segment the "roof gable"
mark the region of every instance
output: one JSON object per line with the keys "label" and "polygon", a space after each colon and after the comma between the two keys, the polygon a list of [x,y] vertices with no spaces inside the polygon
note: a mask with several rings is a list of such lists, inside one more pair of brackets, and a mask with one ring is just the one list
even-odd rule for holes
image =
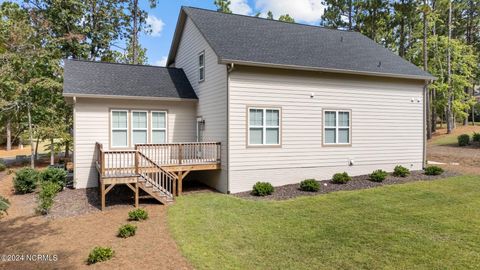
{"label": "roof gable", "polygon": [[434,79],[434,77],[358,32],[337,30],[322,27],[282,22],[241,15],[229,14],[196,8],[182,7],[167,64],[173,63],[187,15],[192,20],[219,58],[220,63],[235,63],[248,65],[277,67],[347,73],[352,73],[392,77],[420,79]]}
{"label": "roof gable", "polygon": [[167,98],[198,99],[185,74],[182,69],[152,66],[111,63],[76,60],[65,60],[63,92],[65,96],[86,95],[131,97]]}

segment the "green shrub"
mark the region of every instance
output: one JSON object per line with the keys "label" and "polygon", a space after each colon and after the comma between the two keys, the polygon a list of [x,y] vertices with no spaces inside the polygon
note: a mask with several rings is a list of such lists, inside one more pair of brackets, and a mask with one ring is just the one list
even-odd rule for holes
{"label": "green shrub", "polygon": [[332,178],[332,182],[338,184],[344,184],[351,180],[351,177],[347,174],[349,173],[344,172],[342,173],[338,173],[334,174]]}
{"label": "green shrub", "polygon": [[317,192],[320,188],[320,184],[314,179],[306,179],[300,183],[300,189],[303,191],[313,192]]}
{"label": "green shrub", "polygon": [[475,142],[480,142],[480,133],[478,133],[474,132],[472,137],[472,141]]}
{"label": "green shrub", "polygon": [[409,169],[406,168],[400,165],[399,165],[394,168],[394,170],[393,175],[397,177],[405,177],[409,175],[410,173]]}
{"label": "green shrub", "polygon": [[0,161],[0,172],[2,172],[6,170],[7,168],[6,164],[4,162]]}
{"label": "green shrub", "polygon": [[470,143],[470,136],[467,134],[463,134],[457,137],[458,143],[458,145],[462,147],[465,146],[469,145]]}
{"label": "green shrub", "polygon": [[106,261],[110,259],[114,256],[115,252],[109,247],[95,247],[90,253],[87,260],[88,264],[94,264],[98,262]]}
{"label": "green shrub", "polygon": [[40,175],[40,180],[46,182],[52,182],[57,184],[62,187],[62,188],[66,186],[67,176],[67,172],[63,169],[59,168],[55,168],[49,167],[41,172]]}
{"label": "green shrub", "polygon": [[57,183],[51,182],[42,182],[40,186],[41,188],[39,193],[38,194],[38,206],[37,211],[44,215],[48,213],[53,205],[56,194],[60,191],[61,187]]}
{"label": "green shrub", "polygon": [[118,237],[127,238],[131,236],[134,236],[136,232],[137,226],[130,224],[125,224],[120,227],[118,233]]}
{"label": "green shrub", "polygon": [[20,193],[22,194],[29,193],[34,191],[37,185],[38,179],[38,173],[36,170],[29,168],[23,168],[17,171],[13,181],[14,181],[14,189],[16,193]]}
{"label": "green shrub", "polygon": [[430,166],[426,168],[425,167],[424,173],[427,175],[441,175],[444,171],[441,167],[435,166]]}
{"label": "green shrub", "polygon": [[144,220],[148,219],[148,214],[146,210],[142,209],[138,208],[140,209],[136,209],[129,212],[128,215],[130,220],[141,221],[139,220]]}
{"label": "green shrub", "polygon": [[0,195],[0,218],[3,217],[4,214],[7,214],[7,210],[10,206],[10,203],[8,199]]}
{"label": "green shrub", "polygon": [[370,174],[369,177],[370,180],[376,182],[382,182],[387,177],[388,173],[382,170],[376,170]]}
{"label": "green shrub", "polygon": [[257,182],[253,187],[252,194],[256,196],[264,196],[272,194],[274,190],[274,188],[270,183],[266,182]]}

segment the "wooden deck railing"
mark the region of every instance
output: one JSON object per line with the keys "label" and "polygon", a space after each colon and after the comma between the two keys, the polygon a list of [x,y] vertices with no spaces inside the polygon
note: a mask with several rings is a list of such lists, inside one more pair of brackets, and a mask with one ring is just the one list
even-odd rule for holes
{"label": "wooden deck railing", "polygon": [[184,143],[162,144],[136,144],[135,149],[139,151],[159,165],[184,165],[197,164],[220,163],[220,158],[221,144],[218,142],[196,142],[194,143]]}
{"label": "wooden deck railing", "polygon": [[97,142],[95,148],[96,165],[99,172],[102,177],[125,177],[138,175],[139,171],[138,166],[144,166],[138,163],[138,158],[136,158],[136,152],[140,153],[151,162],[159,166],[191,165],[202,164],[218,164],[222,161],[220,160],[221,152],[221,144],[216,142],[181,143],[163,144],[137,144],[134,150],[104,150],[102,144]]}
{"label": "wooden deck railing", "polygon": [[147,157],[141,152],[137,152],[137,156],[136,161],[138,170],[137,173],[143,177],[147,181],[156,189],[157,189],[169,197],[173,197],[175,193],[176,187],[176,176],[170,172],[166,171],[160,166]]}

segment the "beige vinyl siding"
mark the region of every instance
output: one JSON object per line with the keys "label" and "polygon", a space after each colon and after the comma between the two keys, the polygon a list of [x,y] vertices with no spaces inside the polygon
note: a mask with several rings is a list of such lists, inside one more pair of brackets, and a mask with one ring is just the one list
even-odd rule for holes
{"label": "beige vinyl siding", "polygon": [[[260,68],[250,68],[237,66],[230,76],[230,113],[230,161],[230,192],[248,191],[256,181],[267,181],[275,185],[296,183],[306,178],[329,179],[333,173],[346,171],[353,175],[366,174],[376,169],[392,171],[395,166],[400,164],[415,170],[422,168],[423,156],[423,82],[407,80],[359,76]],[[247,127],[247,110],[249,106],[260,107],[280,107],[282,112],[281,147],[271,147],[251,148],[246,145]],[[351,110],[351,142],[352,146],[322,146],[322,112],[329,109]],[[354,162],[354,166],[349,166],[350,159]]]}
{"label": "beige vinyl siding", "polygon": [[[218,171],[201,172],[198,179],[222,192],[228,192],[227,181],[227,78],[226,65],[222,65],[218,64],[218,57],[191,20],[187,18],[175,60],[175,67],[183,69],[187,76],[199,99],[197,110],[197,116],[201,116],[205,121],[205,128],[203,134],[203,141],[222,142],[222,169]],[[205,53],[205,80],[199,83],[199,74],[198,55],[204,51]]]}
{"label": "beige vinyl siding", "polygon": [[[110,110],[115,109],[159,111],[166,110],[168,113],[167,127],[168,129],[167,134],[168,142],[190,142],[195,140],[195,127],[196,101],[166,101],[126,100],[82,98],[77,98],[74,114],[74,128],[75,132],[74,149],[75,172],[74,170],[75,188],[82,188],[97,186],[98,177],[96,169],[94,165],[94,148],[97,141],[103,144],[105,150],[109,149],[110,123]],[[150,117],[148,121],[150,125]]]}

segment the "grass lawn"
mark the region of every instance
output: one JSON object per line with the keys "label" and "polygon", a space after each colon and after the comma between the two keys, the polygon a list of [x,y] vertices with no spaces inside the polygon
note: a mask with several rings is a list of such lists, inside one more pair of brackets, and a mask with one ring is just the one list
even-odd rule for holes
{"label": "grass lawn", "polygon": [[428,182],[421,182],[356,191],[338,192],[320,196],[304,197],[286,201],[250,201],[223,194],[194,194],[181,197],[169,208],[168,219],[170,229],[186,258],[198,269],[409,269],[478,269],[480,263],[480,176],[463,176]]}

